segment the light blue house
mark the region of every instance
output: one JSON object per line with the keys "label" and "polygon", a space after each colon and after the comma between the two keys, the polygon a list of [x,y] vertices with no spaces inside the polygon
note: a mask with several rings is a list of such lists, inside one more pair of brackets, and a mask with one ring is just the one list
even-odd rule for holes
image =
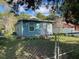
{"label": "light blue house", "polygon": [[26,20],[28,19],[22,19],[17,22],[16,27],[16,34],[21,37],[36,37],[45,36],[49,36],[53,34],[53,23],[55,22],[46,20],[41,20],[34,18],[29,18],[31,19]]}

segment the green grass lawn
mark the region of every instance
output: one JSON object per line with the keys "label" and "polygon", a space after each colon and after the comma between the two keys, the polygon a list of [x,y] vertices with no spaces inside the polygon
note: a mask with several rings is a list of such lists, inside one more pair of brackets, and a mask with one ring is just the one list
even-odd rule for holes
{"label": "green grass lawn", "polygon": [[72,50],[74,51],[71,53],[69,53],[69,57],[71,57],[67,59],[79,59],[79,37],[69,36],[59,35],[58,38],[60,42],[60,48],[62,52],[68,52]]}
{"label": "green grass lawn", "polygon": [[67,36],[59,36],[60,42],[72,44],[79,44],[79,37],[75,37]]}
{"label": "green grass lawn", "polygon": [[54,43],[48,40],[38,39],[26,39],[24,40],[20,39],[16,39],[10,38],[12,39],[8,38],[10,39],[1,38],[0,45],[0,51],[1,49],[0,54],[0,59],[17,59],[15,58],[20,59],[26,59],[27,56],[27,59],[31,58],[30,57],[29,55],[31,55],[32,58],[35,59],[34,56],[39,55],[39,54],[42,55],[52,56],[53,54],[53,50],[51,49],[54,49],[54,45],[53,47]]}
{"label": "green grass lawn", "polygon": [[[31,58],[36,59],[33,57],[40,54],[41,55],[50,57],[53,56],[54,50],[54,45],[55,41],[54,43],[54,37],[52,40],[38,39],[27,39],[23,40],[18,38],[19,39],[17,39],[13,37],[14,38],[0,38],[0,59],[26,59],[27,56],[27,59]],[[63,36],[59,36],[59,38],[58,38],[60,42],[60,48],[61,52],[67,52],[73,49],[75,50],[76,49],[79,49],[79,45],[78,41],[79,43],[79,38],[77,37],[73,37]],[[75,51],[77,52],[73,52],[77,54],[78,52],[79,54],[79,51],[77,50]]]}

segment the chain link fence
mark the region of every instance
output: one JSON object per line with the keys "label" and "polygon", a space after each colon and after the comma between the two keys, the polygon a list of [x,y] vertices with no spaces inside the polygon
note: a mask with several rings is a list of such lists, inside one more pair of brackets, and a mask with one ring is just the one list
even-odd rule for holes
{"label": "chain link fence", "polygon": [[[77,46],[79,45],[78,42],[79,41],[76,41],[76,44],[73,40],[73,43],[71,43],[71,40],[69,40],[70,38],[69,37],[69,36],[65,36],[68,37],[69,39],[67,40],[61,37],[65,37],[64,35],[55,35],[57,36],[56,40],[57,39],[60,41],[55,41],[55,36],[53,35],[51,39],[37,38],[33,38],[29,39],[25,38],[26,39],[17,38],[11,37],[13,38],[0,38],[0,59],[56,59],[55,56],[55,42],[59,43],[58,44],[57,47],[57,51],[56,51],[58,55],[57,58],[59,55],[59,59],[73,59],[77,58],[77,59],[79,58],[74,56],[74,55],[78,55],[76,54],[78,53],[73,51],[78,51],[79,47]],[[65,40],[66,43],[64,43]],[[78,40],[78,39],[76,36],[77,39]],[[72,39],[74,40],[76,39]]]}

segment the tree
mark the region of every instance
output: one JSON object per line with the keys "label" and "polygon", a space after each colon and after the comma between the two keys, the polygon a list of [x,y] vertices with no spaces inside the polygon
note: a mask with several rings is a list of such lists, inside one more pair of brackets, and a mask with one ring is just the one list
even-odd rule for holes
{"label": "tree", "polygon": [[79,19],[78,21],[79,17],[79,0],[65,0],[65,2],[62,8],[63,10],[63,12],[66,22],[70,22],[74,24],[79,24]]}
{"label": "tree", "polygon": [[55,14],[52,10],[50,14],[49,15],[48,17],[47,15],[47,20],[54,20],[55,18]]}
{"label": "tree", "polygon": [[40,19],[45,20],[47,19],[47,16],[45,16],[41,13],[37,13],[36,17]]}
{"label": "tree", "polygon": [[23,19],[27,19],[31,16],[26,14],[22,14],[20,15],[15,17],[13,13],[1,13],[0,16],[0,33],[3,29],[4,31],[4,35],[8,36],[12,34],[15,30],[15,25],[17,21],[23,18]]}
{"label": "tree", "polygon": [[14,28],[16,21],[17,23],[17,18],[15,17],[13,13],[2,13],[1,15],[0,13],[1,23],[0,21],[1,26],[0,24],[1,31],[4,31],[4,35],[11,35],[15,30],[15,26]]}
{"label": "tree", "polygon": [[26,14],[22,14],[18,16],[16,16],[17,20],[17,21],[21,19],[28,19],[32,16]]}
{"label": "tree", "polygon": [[[15,13],[17,16],[17,12],[20,12],[17,10],[21,7],[18,6],[23,6],[24,9],[27,10],[31,8],[31,9],[35,11],[37,8],[38,10],[41,5],[45,5],[47,9],[49,7],[53,10],[57,10],[58,6],[58,5],[60,2],[60,0],[6,0],[6,2],[10,5],[12,9],[11,12]],[[46,1],[47,1],[47,2],[46,3]],[[55,3],[52,3],[53,2]],[[62,3],[61,2],[61,4],[62,4]]]}

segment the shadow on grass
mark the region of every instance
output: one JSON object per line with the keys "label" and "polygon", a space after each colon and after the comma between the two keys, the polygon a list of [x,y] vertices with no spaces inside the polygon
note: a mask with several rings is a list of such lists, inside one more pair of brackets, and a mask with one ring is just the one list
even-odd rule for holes
{"label": "shadow on grass", "polygon": [[[54,56],[54,41],[47,40],[41,39],[27,39],[23,40],[14,38],[8,38],[10,39],[4,38],[0,38],[0,59],[34,59],[39,58],[36,56],[43,57],[50,57]],[[79,44],[71,44],[61,43],[60,41],[60,53],[68,52],[68,51],[72,50],[77,49],[79,48],[78,46]],[[71,59],[69,58],[74,59],[76,58],[77,59],[79,59],[79,57],[75,57],[78,55],[79,55],[79,53],[78,52],[79,52],[79,51],[76,50],[77,52],[72,52],[74,53],[69,54],[69,56],[75,56],[73,57],[75,58],[71,57],[73,58],[69,57],[66,59]],[[76,53],[77,53],[78,53],[77,55]],[[42,59],[41,57],[40,59]]]}
{"label": "shadow on grass", "polygon": [[24,39],[26,40],[15,39],[13,40],[4,38],[0,38],[0,49],[1,51],[4,50],[4,54],[3,52],[0,53],[0,57],[2,57],[0,59],[26,59],[26,58],[29,59],[30,58],[35,59],[36,56],[46,56],[44,57],[50,56],[48,57],[53,56],[53,50],[51,49],[54,49],[54,43],[53,42],[49,40],[37,39]]}

